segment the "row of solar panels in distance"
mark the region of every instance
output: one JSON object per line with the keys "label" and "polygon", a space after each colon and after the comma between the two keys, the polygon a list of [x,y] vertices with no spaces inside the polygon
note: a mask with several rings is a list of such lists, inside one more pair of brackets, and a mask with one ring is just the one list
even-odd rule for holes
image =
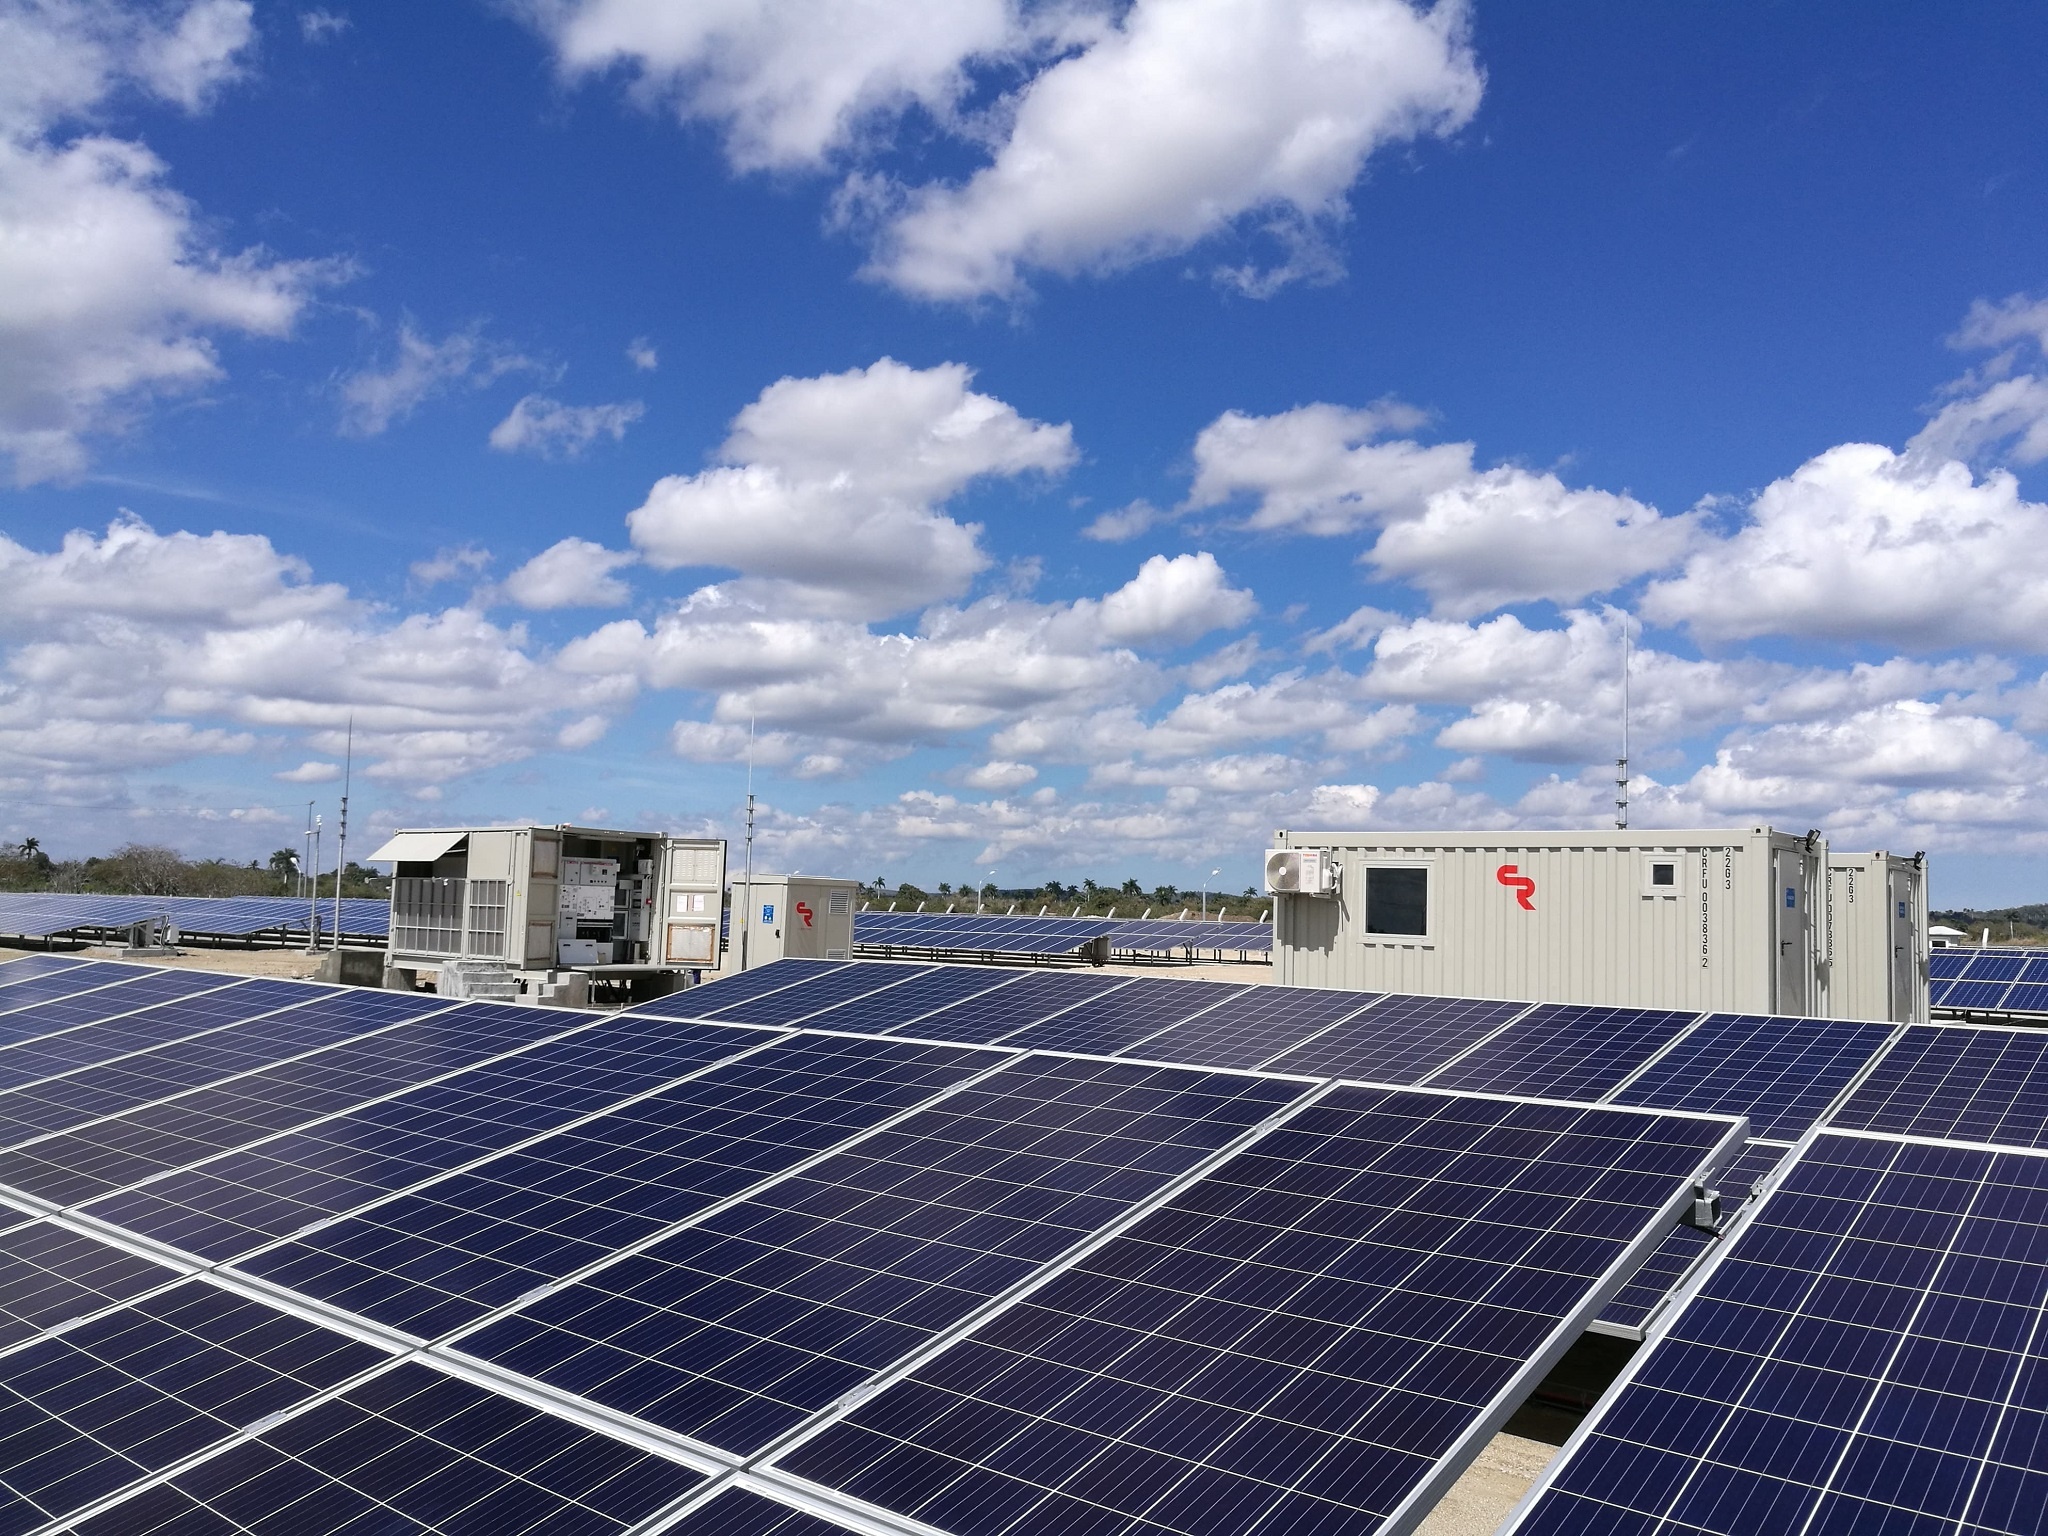
{"label": "row of solar panels in distance", "polygon": [[[1263,1121],[1266,1135],[1045,1288],[786,1456],[792,1475],[857,1485],[862,1497],[967,1529],[1074,1531],[1078,1514],[1140,1530],[1171,1504],[1176,1528],[1223,1531],[1268,1514],[1290,1528],[1372,1528],[1471,1438],[1540,1352],[1568,1334],[1731,1128],[1727,1123],[1366,1088],[1341,1089],[1276,1127],[1270,1118],[1315,1092],[1308,1081],[930,1045],[469,1005],[215,978],[59,962],[0,989],[0,1060],[21,1047],[32,1011],[70,1032],[128,988],[155,987],[215,1007],[247,989],[387,1019],[340,1094],[355,1107],[266,1099],[244,1073],[222,1145],[192,1143],[179,1167],[102,1135],[87,1163],[53,1156],[48,1130],[0,1156],[0,1181],[64,1202],[87,1192],[50,1178],[136,1181],[78,1206],[113,1243],[43,1220],[0,1233],[12,1443],[40,1449],[0,1471],[0,1530],[64,1519],[91,1533],[429,1528],[444,1531],[621,1530],[702,1484],[702,1462],[618,1444],[489,1391],[488,1361],[738,1458],[752,1453],[1205,1163]],[[403,1333],[380,1350],[246,1294],[247,1275]],[[412,1088],[360,1075],[401,1059],[405,1030],[440,1031],[446,1072]],[[976,1468],[961,1459],[993,1404],[1007,1403],[1021,1433]],[[198,1281],[121,1243],[134,1232],[217,1269]],[[730,1531],[740,1496],[725,1494],[684,1526]],[[438,1336],[437,1369],[388,1352]],[[1067,1446],[1048,1475],[1034,1430]]]}
{"label": "row of solar panels in distance", "polygon": [[[41,893],[0,893],[0,934],[40,938],[79,929],[116,929],[163,915],[186,933],[234,936],[277,930],[305,933],[310,930],[309,902],[303,898],[265,897],[185,897],[99,896]],[[341,932],[354,936],[382,936],[388,932],[388,903],[368,898],[344,898],[341,904]],[[318,902],[318,919],[324,934],[336,921],[332,898]]]}
{"label": "row of solar panels in distance", "polygon": [[1930,953],[1930,1006],[1954,1011],[2048,1014],[2048,954],[2019,950],[1949,949]]}
{"label": "row of solar panels in distance", "polygon": [[984,914],[863,912],[855,914],[855,942],[861,946],[934,949],[1066,952],[1098,937],[1109,936],[1112,950],[1162,952],[1185,949],[1216,951],[1263,952],[1271,950],[1271,925],[1254,922],[1144,920]]}

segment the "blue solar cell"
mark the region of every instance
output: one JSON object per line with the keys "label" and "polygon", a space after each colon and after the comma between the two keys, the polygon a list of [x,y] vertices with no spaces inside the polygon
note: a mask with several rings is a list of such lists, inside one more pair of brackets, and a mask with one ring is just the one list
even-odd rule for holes
{"label": "blue solar cell", "polygon": [[1382,994],[1336,990],[1255,987],[1118,1053],[1154,1060],[1215,1067],[1256,1068],[1272,1057],[1316,1037],[1333,1024],[1376,1000]]}
{"label": "blue solar cell", "polygon": [[1686,1029],[1698,1015],[1690,1012],[1582,1005],[1541,1004],[1499,1034],[1427,1079],[1431,1086],[1519,1095],[1594,1100],[1609,1092]]}
{"label": "blue solar cell", "polygon": [[1971,978],[1948,983],[1940,1004],[1947,1009],[1961,1011],[1990,1011],[1998,1009],[2011,984],[2004,980],[1983,980]]}
{"label": "blue solar cell", "polygon": [[2048,955],[2035,955],[2027,958],[2020,973],[2016,979],[2020,982],[2030,984],[2048,984]]}
{"label": "blue solar cell", "polygon": [[[0,1152],[0,1182],[63,1206],[330,1115],[558,1032],[576,1017],[553,1010],[470,1005],[317,1051],[299,1059],[223,1080]],[[16,1099],[45,1091],[45,1085],[0,1096],[0,1113],[12,1108]],[[103,1066],[80,1076],[105,1073]]]}
{"label": "blue solar cell", "polygon": [[832,1156],[462,1340],[462,1350],[733,1452],[752,1452],[1079,1242],[1303,1091],[1303,1084],[1179,1069],[1041,1058],[1022,1062]]}
{"label": "blue solar cell", "polygon": [[0,1232],[0,1349],[9,1348],[38,1333],[135,1296],[176,1279],[177,1272],[46,1221],[35,1221]]}
{"label": "blue solar cell", "polygon": [[1104,1054],[1128,1050],[1210,1008],[1238,998],[1248,990],[1240,985],[1143,978],[1118,987],[1052,1018],[1005,1035],[999,1043],[1010,1049],[1067,1051]]}
{"label": "blue solar cell", "polygon": [[2048,1297],[2048,1160],[2040,1156],[1822,1134],[1787,1172],[1687,1305],[1589,1424],[1514,1530],[1529,1536],[1597,1531],[1958,1533],[1973,1536],[2038,1529],[2048,1478],[2039,1323]]}
{"label": "blue solar cell", "polygon": [[1441,1466],[1476,1452],[1491,1407],[1564,1344],[1609,1271],[1675,1208],[1728,1131],[1726,1123],[1343,1087],[812,1438],[772,1459],[778,1467],[962,1536],[1375,1531]]}
{"label": "blue solar cell", "polygon": [[380,1350],[200,1282],[189,1282],[10,1353],[0,1384],[0,1439],[10,1450],[0,1469],[0,1532],[21,1532],[61,1517],[206,1447],[270,1413],[282,1410],[389,1358]]}
{"label": "blue solar cell", "polygon": [[[35,977],[73,969],[87,962],[78,958],[50,953],[18,954],[0,960],[0,996],[4,996],[4,990],[15,983]],[[0,896],[0,906],[4,906],[7,898]]]}
{"label": "blue solar cell", "polygon": [[424,1337],[438,1336],[549,1281],[568,1275],[922,1102],[1001,1059],[965,1048],[804,1035],[727,1064],[589,1124],[484,1163],[240,1262],[237,1268]]}
{"label": "blue solar cell", "polygon": [[1415,1083],[1526,1010],[1529,1005],[1521,1002],[1398,994],[1389,996],[1305,1044],[1263,1063],[1267,1070],[1392,1083]]}
{"label": "blue solar cell", "polygon": [[956,1003],[892,1031],[903,1035],[978,1044],[994,1041],[1128,983],[1129,978],[1084,972],[1028,973],[1010,986]]}
{"label": "blue solar cell", "polygon": [[407,1362],[233,1446],[75,1526],[76,1536],[393,1536],[413,1532],[470,1536],[620,1536],[702,1485],[704,1475],[647,1450],[619,1442],[420,1365]]}
{"label": "blue solar cell", "polygon": [[199,1164],[165,1172],[143,1186],[89,1201],[88,1214],[215,1262],[223,1260],[511,1146],[761,1043],[759,1035],[718,1026],[626,1017],[599,1021],[567,1038],[543,1042],[513,1055]]}
{"label": "blue solar cell", "polygon": [[2036,982],[2016,982],[2009,987],[2000,1005],[2001,1011],[2011,1013],[2048,1014],[2048,983]]}
{"label": "blue solar cell", "polygon": [[1813,1019],[1717,1014],[1704,1021],[1646,1071],[1612,1096],[1614,1102],[1644,1106],[1749,1115],[1753,1137],[1794,1140],[1815,1122],[1867,1062],[1881,1050],[1894,1031],[1891,1025]]}
{"label": "blue solar cell", "polygon": [[15,982],[0,990],[0,1022],[15,1011],[40,1003],[71,996],[94,989],[135,981],[150,973],[137,967],[97,962],[62,970],[53,970]]}
{"label": "blue solar cell", "polygon": [[1929,973],[1931,978],[1941,980],[1958,978],[1962,975],[1972,956],[1971,951],[1950,949],[1932,951],[1929,956]]}
{"label": "blue solar cell", "polygon": [[1834,1127],[2033,1147],[2048,1147],[2048,1035],[2036,1030],[1918,1026],[1907,1029],[1829,1122]]}
{"label": "blue solar cell", "polygon": [[726,1490],[667,1529],[687,1532],[689,1536],[843,1536],[847,1528],[742,1489],[735,1488]]}
{"label": "blue solar cell", "polygon": [[845,962],[798,959],[783,959],[635,1006],[631,1011],[637,1015],[680,1018],[700,1018],[706,1014],[844,968]]}
{"label": "blue solar cell", "polygon": [[965,966],[947,966],[930,971],[889,989],[828,1008],[804,1020],[804,1028],[880,1033],[909,1028],[917,1019],[961,1000],[1017,983],[1021,978],[1017,972]]}
{"label": "blue solar cell", "polygon": [[[1696,1227],[1683,1223],[1675,1226],[1662,1245],[1642,1265],[1600,1314],[1601,1323],[1641,1331],[1706,1254],[1715,1239]],[[1760,1181],[1782,1162],[1790,1148],[1753,1140],[1713,1182],[1722,1197],[1724,1215],[1729,1218],[1753,1197]]]}
{"label": "blue solar cell", "polygon": [[2008,982],[2017,979],[2026,962],[2026,956],[1980,950],[1971,959],[1963,974],[1965,979],[1975,982]]}
{"label": "blue solar cell", "polygon": [[1958,984],[1954,979],[1934,981],[1930,987],[1930,1008],[1942,1008],[1946,1006],[1946,996],[1949,990]]}
{"label": "blue solar cell", "polygon": [[238,1024],[262,1014],[313,1000],[319,994],[304,984],[254,979],[189,998],[150,1007],[114,1020],[74,1027],[63,1033],[0,1047],[0,1089],[19,1086],[171,1042]]}
{"label": "blue solar cell", "polygon": [[789,1024],[840,1003],[903,984],[927,973],[931,968],[890,962],[860,962],[802,981],[798,985],[728,1005],[710,1013],[697,1015],[723,1022],[778,1026]]}
{"label": "blue solar cell", "polygon": [[11,1088],[0,1096],[0,1146],[18,1145],[26,1140],[134,1108],[417,1019],[443,1005],[397,993],[309,992],[310,1001],[213,1034],[206,1034]]}
{"label": "blue solar cell", "polygon": [[236,985],[237,978],[186,971],[144,975],[114,986],[36,1004],[0,1016],[0,1060],[5,1060],[4,1048],[17,1041],[42,1038],[55,1033],[97,1023],[165,1002],[219,993]]}

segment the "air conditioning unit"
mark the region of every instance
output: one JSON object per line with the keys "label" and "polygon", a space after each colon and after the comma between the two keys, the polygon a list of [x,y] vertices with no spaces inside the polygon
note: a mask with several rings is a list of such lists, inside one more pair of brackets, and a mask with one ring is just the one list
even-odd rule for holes
{"label": "air conditioning unit", "polygon": [[1268,849],[1265,860],[1265,889],[1268,894],[1326,896],[1334,895],[1337,888],[1337,864],[1330,849]]}

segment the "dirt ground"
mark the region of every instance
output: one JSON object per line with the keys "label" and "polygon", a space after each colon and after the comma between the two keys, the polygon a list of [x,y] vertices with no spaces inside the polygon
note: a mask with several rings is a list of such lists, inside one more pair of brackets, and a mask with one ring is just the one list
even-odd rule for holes
{"label": "dirt ground", "polygon": [[1416,1536],[1490,1536],[1556,1454],[1558,1447],[1503,1432],[1495,1437],[1416,1529]]}
{"label": "dirt ground", "polygon": [[[316,974],[321,958],[297,949],[274,949],[202,948],[194,946],[175,956],[153,958],[140,962],[148,965],[290,979],[309,979]],[[89,946],[56,951],[63,955],[87,959],[120,960],[120,946]],[[0,948],[0,963],[42,951]]]}

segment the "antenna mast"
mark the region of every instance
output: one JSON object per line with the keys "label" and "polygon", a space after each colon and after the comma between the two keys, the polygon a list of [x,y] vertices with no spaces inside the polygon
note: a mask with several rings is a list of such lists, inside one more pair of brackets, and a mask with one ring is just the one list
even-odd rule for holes
{"label": "antenna mast", "polygon": [[337,859],[333,903],[333,928],[330,947],[338,949],[341,924],[341,907],[349,795],[352,772],[352,733],[353,719],[351,711],[348,720],[345,754],[344,787],[340,801],[338,824]]}
{"label": "antenna mast", "polygon": [[743,901],[740,911],[740,971],[747,971],[749,961],[749,937],[752,921],[751,879],[755,816],[755,798],[752,789],[754,762],[755,720],[750,716],[745,817]]}
{"label": "antenna mast", "polygon": [[1623,614],[1622,642],[1620,737],[1620,754],[1616,761],[1615,827],[1620,830],[1627,830],[1629,807],[1629,681],[1631,650],[1631,636],[1628,616]]}

